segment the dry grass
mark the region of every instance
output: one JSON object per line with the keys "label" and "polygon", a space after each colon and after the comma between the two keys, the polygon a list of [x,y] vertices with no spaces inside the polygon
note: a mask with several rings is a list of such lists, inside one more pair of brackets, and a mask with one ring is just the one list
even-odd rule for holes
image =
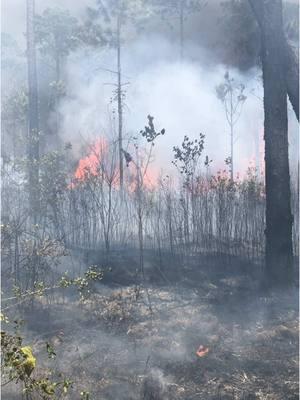
{"label": "dry grass", "polygon": [[[65,305],[51,307],[46,323],[49,334],[34,343],[37,352],[45,339],[52,341],[59,355],[55,367],[76,381],[71,398],[77,400],[79,390],[89,390],[92,394],[92,399],[117,400],[190,400],[194,399],[213,400],[225,399],[248,400],[298,400],[298,312],[295,300],[297,296],[296,292],[265,297],[253,289],[243,297],[240,292],[242,280],[231,278],[218,281],[203,281],[194,288],[156,287],[148,290],[153,310],[150,310],[145,289],[133,287],[111,289],[103,285],[98,292],[83,304],[68,301]],[[200,359],[196,354],[199,345],[208,346],[209,353]],[[28,327],[28,334],[37,337],[33,325]],[[45,365],[51,365],[45,360]]]}

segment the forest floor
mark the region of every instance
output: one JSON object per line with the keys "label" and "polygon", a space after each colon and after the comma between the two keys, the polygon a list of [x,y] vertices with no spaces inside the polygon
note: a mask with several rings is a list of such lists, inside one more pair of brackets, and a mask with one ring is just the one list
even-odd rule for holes
{"label": "forest floor", "polygon": [[[225,399],[254,400],[295,400],[299,398],[298,383],[298,288],[266,294],[259,290],[258,280],[247,273],[217,275],[199,267],[186,267],[178,283],[153,284],[146,289],[132,285],[124,286],[105,281],[97,286],[97,292],[82,304],[75,298],[61,299],[50,306],[42,301],[34,314],[30,313],[26,316],[26,340],[31,344],[46,368],[50,367],[62,372],[75,382],[76,391],[68,397],[75,400],[80,398],[80,389],[91,392],[90,400],[190,400],[194,399],[213,400]],[[44,354],[45,340],[54,346],[58,357],[49,362]],[[6,398],[14,398],[12,394]]]}

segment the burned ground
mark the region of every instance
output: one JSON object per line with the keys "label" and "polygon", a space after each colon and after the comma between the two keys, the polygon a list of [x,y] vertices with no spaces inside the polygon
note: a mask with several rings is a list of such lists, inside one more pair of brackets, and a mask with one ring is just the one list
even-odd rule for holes
{"label": "burned ground", "polygon": [[[111,270],[88,300],[81,302],[74,296],[54,296],[50,308],[45,299],[36,304],[34,313],[28,312],[24,315],[26,339],[33,347],[45,369],[51,367],[69,377],[75,382],[70,398],[77,399],[81,390],[90,391],[92,399],[123,400],[220,399],[251,399],[294,400],[298,398],[298,289],[267,293],[260,288],[258,268],[241,268],[237,274],[239,260],[235,261],[234,268],[227,267],[218,274],[211,259],[206,267],[203,259],[200,265],[195,263],[196,257],[192,257],[188,266],[182,266],[181,272],[175,268],[176,281],[171,268],[163,268],[164,280],[158,273],[156,283],[153,277],[157,268],[148,263],[148,277],[152,275],[151,283],[144,286],[131,284],[121,285],[117,278],[117,271]],[[55,361],[48,361],[45,356],[44,346],[47,340],[53,345],[58,356]],[[200,345],[209,351],[200,358],[196,353]],[[135,269],[133,264],[127,268],[128,282]],[[13,394],[6,388],[7,399],[13,399]]]}

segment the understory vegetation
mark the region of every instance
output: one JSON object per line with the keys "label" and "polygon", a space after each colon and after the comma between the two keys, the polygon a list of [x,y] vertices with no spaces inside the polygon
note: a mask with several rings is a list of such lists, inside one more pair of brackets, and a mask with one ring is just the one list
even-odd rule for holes
{"label": "understory vegetation", "polygon": [[[217,2],[178,0],[117,0],[74,3],[69,10],[52,7],[51,3],[26,0],[22,16],[22,35],[13,23],[2,36],[1,253],[1,394],[6,400],[269,400],[298,400],[298,350],[299,172],[297,105],[294,48],[298,48],[298,23],[293,2],[244,0]],[[4,9],[11,19],[11,9],[6,5]]]}

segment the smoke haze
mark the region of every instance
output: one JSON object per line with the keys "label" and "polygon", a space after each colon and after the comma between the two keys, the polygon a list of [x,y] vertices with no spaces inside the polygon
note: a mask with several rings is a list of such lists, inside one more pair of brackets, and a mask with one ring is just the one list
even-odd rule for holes
{"label": "smoke haze", "polygon": [[[223,168],[225,159],[229,154],[229,128],[227,124],[223,105],[216,96],[215,87],[222,82],[226,68],[223,64],[207,68],[208,63],[205,52],[191,44],[187,47],[187,53],[198,53],[198,60],[193,62],[188,61],[178,62],[176,46],[160,36],[141,37],[136,41],[122,48],[122,64],[124,88],[126,92],[124,115],[125,133],[127,137],[138,134],[145,124],[148,114],[153,115],[158,129],[166,128],[166,135],[157,142],[156,156],[161,168],[169,169],[172,158],[172,146],[181,144],[184,134],[196,139],[200,132],[205,134],[205,153],[214,161],[213,166],[217,168]],[[60,110],[63,117],[61,136],[74,144],[90,140],[96,137],[111,134],[110,129],[116,107],[113,97],[114,85],[116,81],[116,75],[107,69],[113,70],[116,63],[116,55],[114,50],[107,50],[95,55],[82,51],[73,55],[69,60],[66,71],[68,96],[62,101]],[[247,168],[247,161],[255,155],[255,134],[261,134],[263,124],[261,100],[255,96],[261,97],[261,88],[258,71],[254,68],[246,74],[242,74],[232,69],[231,74],[237,81],[245,84],[248,97],[239,121],[236,126],[236,145],[237,163],[241,169]]]}
{"label": "smoke haze", "polygon": [[[197,28],[193,16],[186,28],[185,61],[179,62],[179,49],[176,29],[166,34],[168,28],[156,21],[159,33],[155,35],[137,34],[136,39],[126,40],[122,47],[122,69],[123,89],[126,93],[124,112],[124,132],[127,138],[134,136],[146,125],[148,114],[154,116],[157,128],[166,128],[166,135],[160,138],[156,148],[157,168],[169,171],[172,158],[172,146],[181,144],[184,134],[195,139],[200,132],[205,135],[205,147],[203,155],[208,155],[213,161],[212,166],[214,170],[225,168],[224,160],[229,156],[230,150],[229,128],[222,103],[216,96],[215,87],[223,81],[224,73],[229,67],[218,62],[214,43],[220,32],[219,15],[219,1],[210,2],[201,12],[199,17],[202,22]],[[116,74],[107,70],[116,71],[116,49],[102,49],[89,51],[84,49],[70,55],[65,69],[66,91],[67,95],[62,101],[60,107],[62,122],[60,129],[61,138],[72,143],[76,157],[81,146],[101,136],[112,136],[116,104],[113,99],[116,86]],[[254,166],[258,146],[260,150],[260,163],[263,164],[263,117],[261,71],[255,68],[243,72],[231,68],[230,73],[236,80],[246,86],[245,93],[247,97],[241,116],[235,128],[235,170],[244,173],[251,162]],[[9,1],[2,2],[2,30],[13,35],[20,44],[21,48],[25,48],[25,4],[19,0]],[[66,0],[62,3],[56,0],[50,3],[44,0],[37,2],[37,13],[41,13],[46,7],[63,7],[80,19],[85,17],[85,7],[94,5],[93,1],[78,2]],[[298,151],[297,124],[292,112],[290,126],[291,158],[296,160]],[[39,69],[43,74],[43,60],[39,61]],[[215,27],[207,30],[207,24]],[[210,34],[201,35],[202,30]]]}

